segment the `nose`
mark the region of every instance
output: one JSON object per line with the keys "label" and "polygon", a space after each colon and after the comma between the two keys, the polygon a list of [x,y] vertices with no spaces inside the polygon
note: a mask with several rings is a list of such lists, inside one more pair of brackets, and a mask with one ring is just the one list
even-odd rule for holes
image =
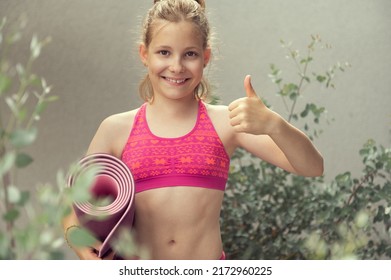
{"label": "nose", "polygon": [[177,57],[172,59],[169,69],[172,73],[183,73],[185,69],[182,59],[179,57]]}

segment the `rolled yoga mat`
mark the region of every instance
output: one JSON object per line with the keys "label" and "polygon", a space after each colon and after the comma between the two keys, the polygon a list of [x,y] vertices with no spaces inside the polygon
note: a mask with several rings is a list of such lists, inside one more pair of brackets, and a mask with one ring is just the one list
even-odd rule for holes
{"label": "rolled yoga mat", "polygon": [[92,201],[99,199],[107,199],[111,202],[105,205],[95,205],[91,201],[79,202],[74,202],[73,205],[74,210],[81,224],[103,243],[98,252],[98,257],[102,257],[111,251],[112,242],[118,234],[120,229],[123,228],[130,231],[133,224],[135,207],[134,203],[135,195],[134,181],[131,173],[127,166],[121,161],[115,157],[108,154],[100,153],[84,156],[79,162],[79,169],[68,177],[68,187],[73,187],[78,177],[92,168],[98,168],[92,184],[89,189],[91,193]]}

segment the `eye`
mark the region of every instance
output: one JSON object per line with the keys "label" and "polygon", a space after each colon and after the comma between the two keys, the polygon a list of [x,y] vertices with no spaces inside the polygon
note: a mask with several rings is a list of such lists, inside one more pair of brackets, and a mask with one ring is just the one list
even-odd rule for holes
{"label": "eye", "polygon": [[193,51],[190,51],[186,53],[186,57],[191,57],[191,58],[199,56],[198,55],[198,53]]}
{"label": "eye", "polygon": [[167,56],[171,53],[169,51],[165,50],[161,50],[157,52],[159,53],[157,54],[159,54],[163,56]]}

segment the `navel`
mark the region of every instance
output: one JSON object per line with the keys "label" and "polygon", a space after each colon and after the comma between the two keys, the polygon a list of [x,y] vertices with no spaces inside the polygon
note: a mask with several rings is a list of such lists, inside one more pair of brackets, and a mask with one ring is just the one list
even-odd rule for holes
{"label": "navel", "polygon": [[172,241],[171,239],[168,243],[169,246],[174,246],[176,243],[176,241],[172,239]]}

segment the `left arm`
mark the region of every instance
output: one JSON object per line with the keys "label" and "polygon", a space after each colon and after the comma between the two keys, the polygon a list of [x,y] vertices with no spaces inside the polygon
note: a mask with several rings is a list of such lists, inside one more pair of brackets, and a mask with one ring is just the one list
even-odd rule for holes
{"label": "left arm", "polygon": [[250,76],[245,77],[245,86],[247,97],[236,100],[228,106],[230,122],[236,133],[236,139],[237,145],[245,149],[256,156],[288,171],[298,175],[312,177],[323,175],[323,159],[321,155],[307,136],[302,132],[282,118],[282,117],[265,106],[261,99],[257,96],[251,84]]}

